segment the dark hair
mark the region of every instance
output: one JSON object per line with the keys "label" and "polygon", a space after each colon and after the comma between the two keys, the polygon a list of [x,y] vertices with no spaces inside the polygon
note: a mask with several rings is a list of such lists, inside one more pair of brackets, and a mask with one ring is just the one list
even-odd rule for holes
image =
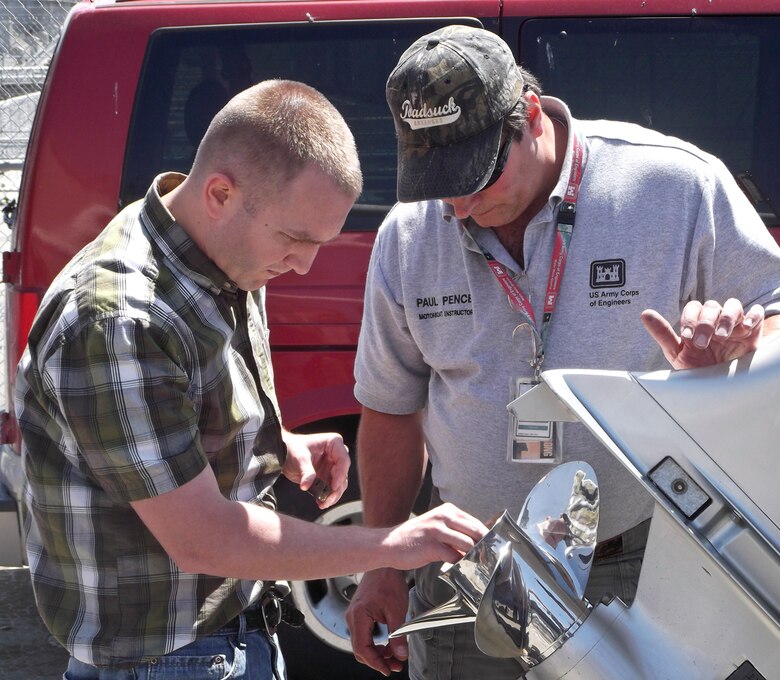
{"label": "dark hair", "polygon": [[[504,120],[503,136],[507,136],[511,133],[516,141],[520,141],[528,118],[528,104],[525,97],[521,96],[515,106],[507,115]],[[531,91],[538,96],[542,96],[542,86],[536,77],[531,73],[519,65],[517,67],[520,72],[524,82],[523,87],[523,96],[527,92]]]}

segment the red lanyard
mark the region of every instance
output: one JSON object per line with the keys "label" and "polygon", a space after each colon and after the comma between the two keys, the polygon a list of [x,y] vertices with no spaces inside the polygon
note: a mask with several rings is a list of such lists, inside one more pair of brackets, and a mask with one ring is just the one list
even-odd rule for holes
{"label": "red lanyard", "polygon": [[582,177],[583,163],[583,144],[575,132],[573,143],[573,155],[568,184],[565,195],[558,212],[556,224],[556,234],[544,303],[541,330],[537,329],[535,316],[529,300],[501,263],[495,260],[489,252],[483,248],[482,251],[489,267],[507,294],[509,302],[513,309],[525,317],[535,336],[535,354],[533,364],[537,378],[544,358],[544,342],[547,336],[563,277],[576,214],[576,206]]}

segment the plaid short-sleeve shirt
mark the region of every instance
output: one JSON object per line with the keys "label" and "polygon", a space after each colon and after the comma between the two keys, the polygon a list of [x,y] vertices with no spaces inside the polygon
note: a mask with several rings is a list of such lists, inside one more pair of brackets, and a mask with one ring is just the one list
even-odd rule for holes
{"label": "plaid short-sleeve shirt", "polygon": [[23,438],[23,468],[26,480],[24,518],[29,561],[38,608],[51,633],[79,660],[99,666],[125,665],[168,653],[227,623],[258,595],[261,583],[180,572],[128,503],[162,494],[189,482],[210,464],[226,498],[274,506],[271,489],[286,455],[274,392],[262,292],[243,292],[194,244],[159,199],[184,179],[180,174],[158,176],[144,200],[127,207],[63,269],[44,296],[16,375],[16,411]]}

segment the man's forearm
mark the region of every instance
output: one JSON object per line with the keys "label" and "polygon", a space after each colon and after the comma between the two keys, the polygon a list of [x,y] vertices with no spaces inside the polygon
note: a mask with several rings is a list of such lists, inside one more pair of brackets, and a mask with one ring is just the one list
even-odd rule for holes
{"label": "man's forearm", "polygon": [[[215,542],[204,540],[190,542],[193,550],[191,561],[184,561],[180,566],[190,571],[250,579],[275,580],[279,579],[300,580],[331,577],[343,574],[374,569],[394,562],[397,557],[388,546],[384,529],[376,529],[360,526],[326,526],[279,514],[261,506],[233,502],[225,505],[220,520],[209,524],[205,535],[212,534]],[[224,530],[227,525],[236,529],[230,533]],[[216,540],[220,540],[219,549],[214,549]]]}
{"label": "man's forearm", "polygon": [[404,570],[435,561],[451,561],[470,548],[485,531],[480,522],[451,506],[444,506],[399,526],[386,527],[346,526],[326,526],[279,514],[263,506],[226,499],[220,491],[211,468],[207,467],[192,480],[171,492],[131,503],[141,520],[157,539],[173,561],[184,571],[249,579],[281,579],[304,580],[372,570],[387,567]]}
{"label": "man's forearm", "polygon": [[407,519],[419,492],[426,465],[422,420],[422,414],[418,412],[406,415],[391,415],[363,408],[357,443],[358,468],[365,524],[369,526],[392,526]]}

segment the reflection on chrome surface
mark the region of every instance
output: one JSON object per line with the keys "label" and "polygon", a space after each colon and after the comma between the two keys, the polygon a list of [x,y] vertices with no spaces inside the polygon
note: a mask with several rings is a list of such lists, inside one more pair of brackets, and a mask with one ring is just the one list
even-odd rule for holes
{"label": "reflection on chrome surface", "polygon": [[594,471],[585,463],[575,461],[558,466],[540,481],[526,500],[517,523],[505,512],[480,542],[457,563],[443,567],[440,577],[453,587],[455,594],[450,601],[413,619],[392,633],[391,637],[438,626],[474,622],[476,644],[489,656],[518,658],[529,667],[538,664],[559,647],[579,626],[592,608],[583,598],[595,548],[599,508],[598,486]]}

